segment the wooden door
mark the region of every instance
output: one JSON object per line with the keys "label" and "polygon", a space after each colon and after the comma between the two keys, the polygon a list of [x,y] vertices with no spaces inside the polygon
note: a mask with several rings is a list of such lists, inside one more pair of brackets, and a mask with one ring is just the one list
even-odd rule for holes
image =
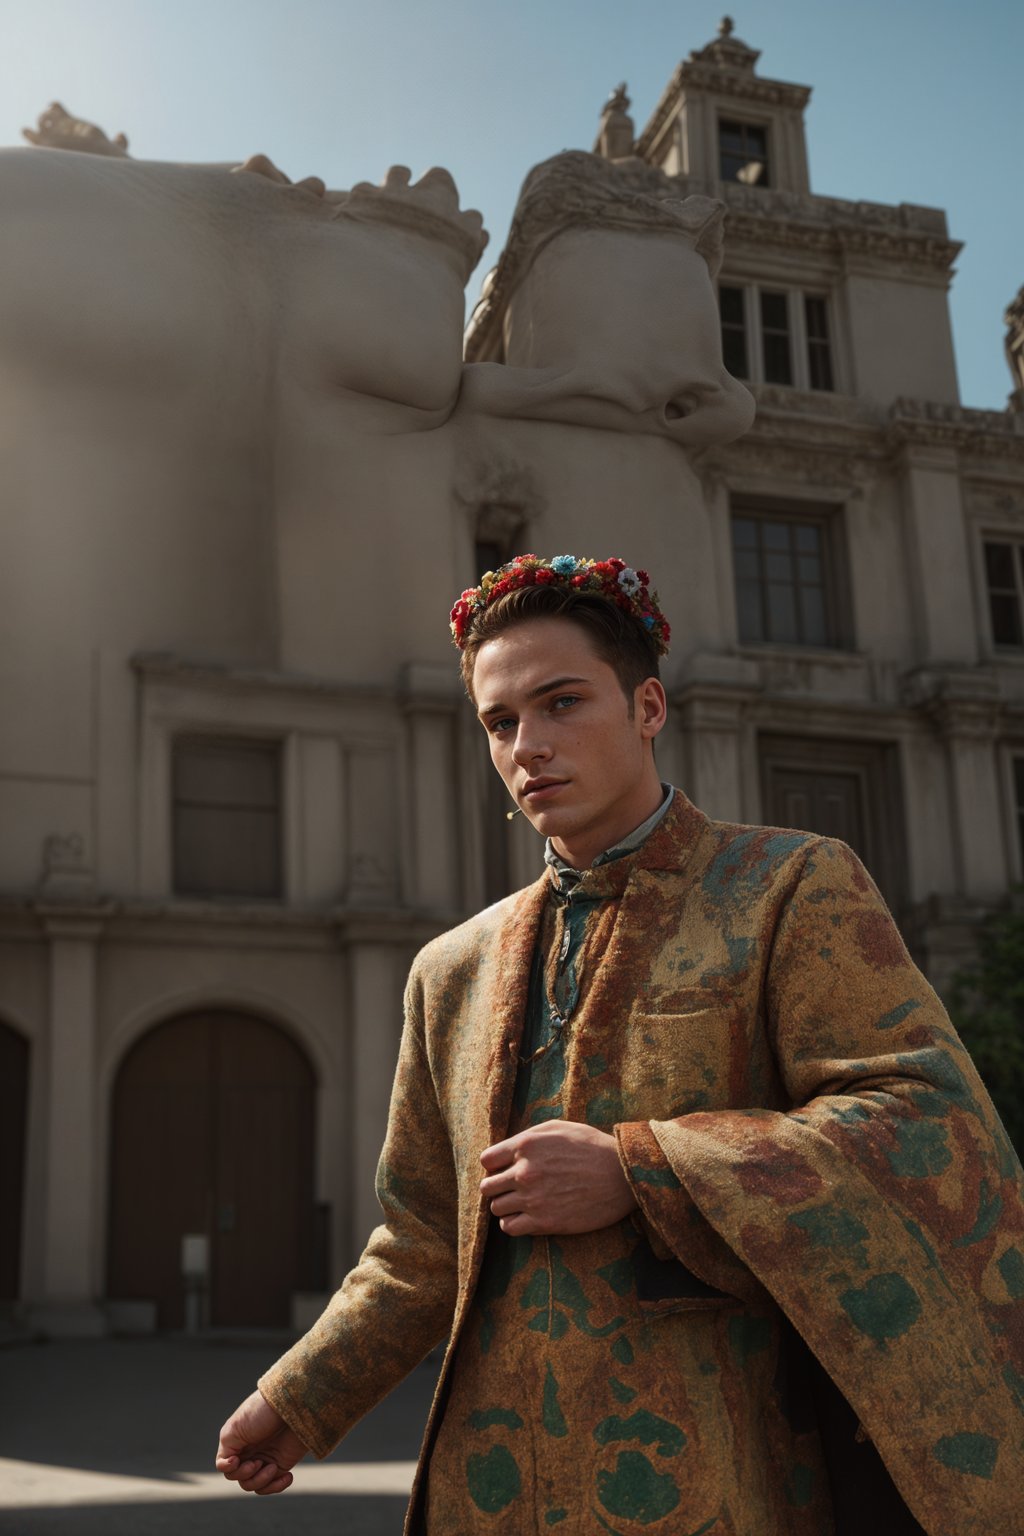
{"label": "wooden door", "polygon": [[20,1289],[21,1240],[24,1199],[25,1145],[29,1073],[29,1043],[19,1032],[0,1021],[0,1303],[17,1300]]}
{"label": "wooden door", "polygon": [[128,1054],[117,1077],[113,1106],[108,1294],[114,1298],[156,1299],[160,1328],[183,1327],[185,1290],[181,1272],[181,1239],[187,1233],[206,1233],[210,1243],[209,1323],[214,1326],[287,1326],[292,1291],[311,1288],[313,1228],[313,1159],[314,1077],[306,1056],[285,1032],[263,1020],[221,1011],[179,1017],[149,1032]]}
{"label": "wooden door", "polygon": [[801,768],[778,764],[772,777],[773,802],[770,808],[772,822],[789,827],[804,828],[845,841],[859,853],[862,858],[866,857],[863,779],[855,772]]}
{"label": "wooden door", "polygon": [[898,921],[902,912],[905,889],[905,862],[898,765],[894,748],[888,744],[820,738],[764,736],[759,739],[762,778],[763,818],[767,824],[801,828],[846,841],[866,864]]}

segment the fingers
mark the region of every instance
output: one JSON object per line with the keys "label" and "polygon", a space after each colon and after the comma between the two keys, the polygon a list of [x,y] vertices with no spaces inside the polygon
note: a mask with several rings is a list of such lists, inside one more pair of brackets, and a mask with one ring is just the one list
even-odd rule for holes
{"label": "fingers", "polygon": [[498,1143],[484,1150],[479,1159],[488,1173],[495,1173],[508,1166],[514,1161],[518,1148],[520,1138],[517,1136]]}
{"label": "fingers", "polygon": [[499,1218],[499,1226],[505,1234],[514,1237],[547,1235],[555,1229],[538,1220],[527,1212],[519,1211]]}
{"label": "fingers", "polygon": [[260,1494],[270,1494],[283,1491],[289,1487],[294,1480],[291,1472],[281,1470],[275,1461],[264,1461],[258,1458],[249,1458],[239,1464],[233,1473],[225,1471],[225,1476],[237,1482],[243,1490]]}
{"label": "fingers", "polygon": [[491,1200],[495,1197],[514,1191],[518,1187],[516,1176],[507,1170],[485,1178],[480,1182],[480,1190],[485,1199]]}

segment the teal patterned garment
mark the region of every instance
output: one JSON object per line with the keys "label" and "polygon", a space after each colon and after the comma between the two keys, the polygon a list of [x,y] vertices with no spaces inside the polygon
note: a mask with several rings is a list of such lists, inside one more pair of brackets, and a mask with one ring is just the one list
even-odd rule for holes
{"label": "teal patterned garment", "polygon": [[[741,1314],[734,1301],[700,1282],[675,1260],[657,1258],[638,1219],[596,1232],[556,1238],[509,1237],[492,1221],[470,1318],[458,1350],[448,1398],[429,1464],[426,1529],[432,1536],[485,1531],[511,1536],[550,1529],[575,1536],[601,1532],[678,1536],[679,1531],[733,1532],[727,1511],[759,1499],[773,1531],[826,1536],[830,1528],[816,1437],[799,1454],[799,1487],[765,1486],[762,1467],[753,1490],[746,1488],[742,1457],[723,1488],[708,1479],[691,1415],[700,1401],[705,1433],[726,1435],[720,1361],[723,1338],[735,1377],[730,1396],[741,1403],[753,1378],[788,1365],[769,1316]],[[627,854],[579,875],[551,868],[552,890],[533,961],[508,1134],[563,1116],[567,1057],[586,1049],[587,1039],[574,1034],[573,1019],[611,935],[632,860]],[[595,1092],[587,1118],[601,1125],[622,1106]],[[600,1052],[584,1058],[598,1083],[608,1066]],[[695,1381],[684,1393],[675,1387],[682,1358]],[[652,1374],[664,1384],[651,1391]]]}
{"label": "teal patterned garment", "polygon": [[[853,1536],[896,1529],[875,1489],[858,1504],[827,1482],[811,1356],[852,1411],[848,1443],[859,1420],[872,1453],[927,1536],[985,1536],[1017,1529],[1024,1472],[1024,1179],[989,1099],[940,1002],[912,962],[869,876],[846,845],[793,830],[711,822],[679,793],[639,850],[585,872],[578,901],[594,898],[569,968],[558,971],[566,924],[553,897],[551,875],[431,942],[414,963],[406,995],[406,1021],[377,1189],[384,1220],[315,1328],[260,1379],[260,1389],[310,1449],[323,1456],[437,1342],[450,1338],[407,1519],[407,1536],[533,1535],[553,1529],[568,1536]],[[638,1206],[631,1219],[592,1233],[503,1242],[480,1199],[480,1152],[536,1118],[554,1115],[613,1133]],[[568,1029],[544,1051],[554,1019],[531,1005],[530,981],[539,948],[552,1012],[577,987]]]}

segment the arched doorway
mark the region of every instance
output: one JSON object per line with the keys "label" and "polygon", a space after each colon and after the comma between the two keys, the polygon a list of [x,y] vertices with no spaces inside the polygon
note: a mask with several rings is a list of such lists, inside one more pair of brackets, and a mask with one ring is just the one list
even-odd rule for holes
{"label": "arched doorway", "polygon": [[214,1326],[287,1326],[292,1291],[311,1289],[314,1233],[313,1153],[315,1076],[305,1054],[286,1032],[262,1019],[212,1010],[180,1017],[150,1030],[129,1052],[117,1073],[112,1112],[108,1295],[121,1299],[155,1299],[160,1328],[181,1328],[185,1319],[185,1288],[180,1268],[184,1234],[207,1234],[210,1252],[209,1323]]}
{"label": "arched doorway", "polygon": [[20,1290],[20,1273],[30,1049],[27,1038],[0,1020],[0,1305],[17,1300]]}

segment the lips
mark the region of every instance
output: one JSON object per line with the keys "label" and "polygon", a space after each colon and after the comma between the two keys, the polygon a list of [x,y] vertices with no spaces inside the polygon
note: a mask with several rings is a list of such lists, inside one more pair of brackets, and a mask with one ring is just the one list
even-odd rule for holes
{"label": "lips", "polygon": [[545,777],[539,777],[525,781],[521,791],[521,798],[532,805],[540,803],[551,797],[566,785],[568,781]]}

